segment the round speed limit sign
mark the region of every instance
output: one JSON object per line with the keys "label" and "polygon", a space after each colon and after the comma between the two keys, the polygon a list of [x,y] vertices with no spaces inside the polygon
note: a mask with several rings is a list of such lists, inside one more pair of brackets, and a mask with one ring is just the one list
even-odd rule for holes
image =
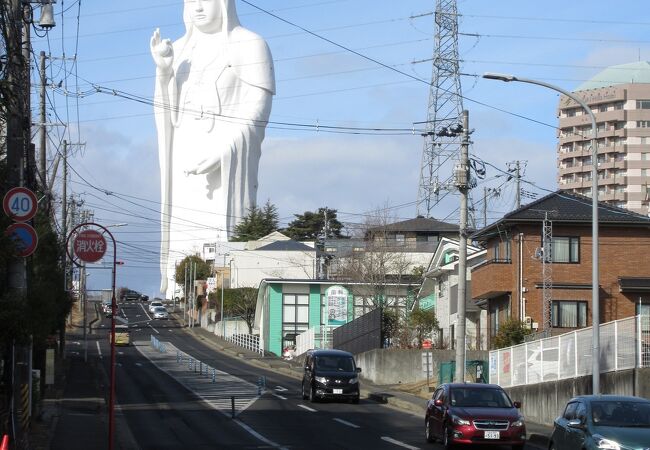
{"label": "round speed limit sign", "polygon": [[15,187],[8,191],[3,200],[3,211],[13,220],[19,222],[24,222],[33,218],[37,210],[37,199],[34,193],[29,189],[22,187]]}

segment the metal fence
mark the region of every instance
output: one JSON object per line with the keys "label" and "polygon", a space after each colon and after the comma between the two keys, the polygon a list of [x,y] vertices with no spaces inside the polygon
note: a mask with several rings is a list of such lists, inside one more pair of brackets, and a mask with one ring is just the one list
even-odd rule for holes
{"label": "metal fence", "polygon": [[377,308],[348,323],[335,328],[333,332],[333,348],[347,351],[356,354],[362,353],[366,351],[378,348],[382,348],[382,308]]}
{"label": "metal fence", "polygon": [[[589,375],[592,373],[592,327],[489,352],[489,360],[490,380],[502,386],[514,386]],[[650,316],[636,316],[600,325],[600,372],[608,372],[641,367],[650,367]]]}
{"label": "metal fence", "polygon": [[218,325],[222,322],[219,322],[215,328],[215,334],[220,337],[238,346],[257,353],[264,355],[264,348],[260,336],[243,333],[238,332],[238,327],[225,327],[225,337],[223,334],[223,327]]}
{"label": "metal fence", "polygon": [[296,339],[296,356],[300,355],[311,349],[327,349],[332,348],[332,330],[336,327],[328,326],[316,326],[318,327],[313,327],[297,336]]}

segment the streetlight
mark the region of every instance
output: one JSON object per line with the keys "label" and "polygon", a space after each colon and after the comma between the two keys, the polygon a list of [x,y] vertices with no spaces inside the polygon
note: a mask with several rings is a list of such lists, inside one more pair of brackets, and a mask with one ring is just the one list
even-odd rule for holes
{"label": "streetlight", "polygon": [[599,311],[599,265],[598,250],[599,246],[598,227],[598,170],[597,127],[595,117],[590,107],[581,99],[574,94],[554,85],[535,80],[517,77],[513,75],[493,73],[486,72],[483,78],[510,82],[514,81],[538,85],[557,91],[572,99],[584,109],[590,117],[592,128],[591,138],[592,158],[592,277],[592,392],[595,396],[600,393],[599,381],[600,371],[599,357],[600,351],[599,324],[600,326]]}
{"label": "streetlight", "polygon": [[[224,293],[225,275],[225,271],[226,257],[229,256],[229,253],[224,253],[223,258],[222,276],[221,291],[221,312],[222,334],[222,338],[226,339],[225,338],[225,333],[224,310]],[[215,256],[215,261],[216,259],[216,254]]]}

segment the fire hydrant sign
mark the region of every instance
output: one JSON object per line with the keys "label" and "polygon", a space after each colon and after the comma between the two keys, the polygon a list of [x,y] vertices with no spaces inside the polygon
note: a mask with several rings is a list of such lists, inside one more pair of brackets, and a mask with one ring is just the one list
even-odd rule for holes
{"label": "fire hydrant sign", "polygon": [[9,190],[3,198],[3,211],[13,220],[19,222],[25,222],[31,220],[36,213],[38,203],[35,194],[29,189],[22,187],[16,187]]}
{"label": "fire hydrant sign", "polygon": [[106,240],[102,234],[95,230],[83,230],[76,237],[73,244],[73,250],[76,256],[82,261],[90,263],[96,262],[102,258],[106,251]]}

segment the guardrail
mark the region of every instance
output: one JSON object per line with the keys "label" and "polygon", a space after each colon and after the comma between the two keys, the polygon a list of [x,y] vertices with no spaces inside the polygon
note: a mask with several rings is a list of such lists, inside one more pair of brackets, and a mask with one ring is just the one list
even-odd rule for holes
{"label": "guardrail", "polygon": [[260,337],[256,335],[244,334],[230,334],[225,337],[226,340],[236,345],[254,352],[258,353],[263,356],[264,354],[264,349],[260,345]]}

